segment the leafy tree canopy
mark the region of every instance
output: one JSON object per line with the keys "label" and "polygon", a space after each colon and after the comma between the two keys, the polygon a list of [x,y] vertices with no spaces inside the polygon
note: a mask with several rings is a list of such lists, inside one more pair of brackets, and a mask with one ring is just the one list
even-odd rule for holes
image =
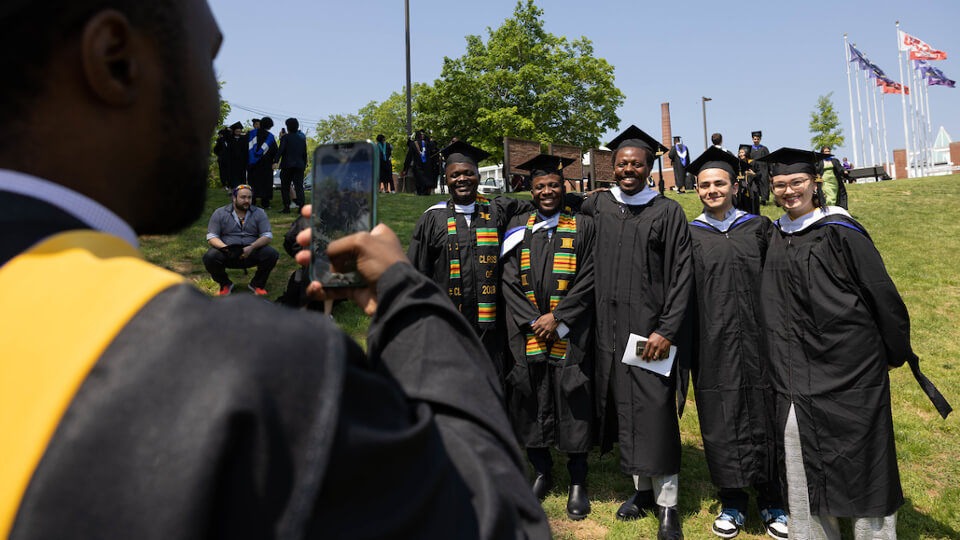
{"label": "leafy tree canopy", "polygon": [[614,84],[613,66],[601,58],[595,58],[592,43],[584,37],[574,41],[548,33],[544,30],[543,13],[531,0],[520,0],[512,16],[495,30],[489,28],[486,42],[477,35],[466,35],[467,51],[462,57],[455,59],[445,58],[441,76],[432,87],[424,87],[417,102],[419,113],[416,127],[423,127],[441,142],[457,137],[492,153],[495,160],[503,160],[503,137],[508,136],[550,142],[575,144],[585,148],[599,146],[599,135],[619,125],[616,109],[623,103],[624,95]]}
{"label": "leafy tree canopy", "polygon": [[815,110],[811,112],[811,119],[809,125],[809,130],[813,135],[810,140],[813,149],[818,150],[826,146],[833,148],[843,145],[845,140],[837,113],[831,100],[832,92],[825,95],[819,96]]}
{"label": "leafy tree canopy", "polygon": [[[388,142],[393,145],[392,159],[394,170],[399,172],[406,155],[406,88],[394,93],[382,102],[371,101],[353,114],[334,114],[322,120],[317,124],[315,138],[318,144],[341,141],[369,139],[374,141],[378,134],[383,134]],[[411,89],[414,129],[418,129],[419,96],[427,85],[416,82]]]}

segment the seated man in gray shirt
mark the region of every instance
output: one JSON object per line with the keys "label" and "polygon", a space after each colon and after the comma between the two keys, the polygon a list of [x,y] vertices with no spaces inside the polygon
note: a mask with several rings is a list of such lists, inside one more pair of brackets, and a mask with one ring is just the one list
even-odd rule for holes
{"label": "seated man in gray shirt", "polygon": [[242,184],[233,189],[232,203],[215,210],[210,219],[208,226],[207,240],[211,247],[203,257],[204,266],[220,287],[219,296],[230,295],[233,285],[224,269],[229,268],[247,268],[256,266],[257,270],[248,287],[257,295],[266,295],[265,286],[270,273],[276,264],[279,255],[277,251],[268,245],[273,237],[269,220],[265,212],[256,206],[252,206],[253,192],[249,185]]}

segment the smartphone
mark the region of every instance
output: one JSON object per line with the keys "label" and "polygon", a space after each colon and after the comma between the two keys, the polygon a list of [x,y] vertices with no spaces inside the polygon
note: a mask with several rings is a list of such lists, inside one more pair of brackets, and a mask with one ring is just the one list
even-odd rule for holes
{"label": "smartphone", "polygon": [[336,272],[332,270],[326,247],[335,240],[357,232],[372,230],[376,222],[377,181],[379,161],[378,148],[371,140],[323,144],[315,149],[312,173],[312,251],[311,274],[313,280],[318,281],[325,287],[358,287],[366,285],[353,262],[344,264]]}

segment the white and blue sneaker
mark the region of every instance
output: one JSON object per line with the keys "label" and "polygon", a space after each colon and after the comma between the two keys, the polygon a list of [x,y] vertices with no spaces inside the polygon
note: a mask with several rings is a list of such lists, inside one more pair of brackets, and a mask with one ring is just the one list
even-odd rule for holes
{"label": "white and blue sneaker", "polygon": [[711,531],[718,536],[727,539],[736,537],[739,533],[744,523],[744,514],[737,510],[724,508],[716,518]]}
{"label": "white and blue sneaker", "polygon": [[782,540],[788,538],[788,520],[787,515],[782,509],[776,508],[770,508],[760,510],[761,517],[764,523],[767,534],[773,538]]}

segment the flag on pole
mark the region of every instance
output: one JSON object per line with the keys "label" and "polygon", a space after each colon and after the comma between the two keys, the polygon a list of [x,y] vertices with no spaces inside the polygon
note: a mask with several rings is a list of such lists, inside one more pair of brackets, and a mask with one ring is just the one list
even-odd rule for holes
{"label": "flag on pole", "polygon": [[927,43],[902,31],[898,30],[899,34],[899,50],[904,51],[909,51],[909,59],[914,60],[943,60],[947,59],[947,53],[934,49]]}
{"label": "flag on pole", "polygon": [[857,62],[859,69],[864,70],[868,70],[871,64],[861,52],[852,44],[848,44],[851,53],[850,62]]}
{"label": "flag on pole", "polygon": [[882,86],[882,90],[884,94],[902,94],[905,90],[906,95],[910,95],[910,91],[909,87],[906,87],[887,78],[888,79],[877,79],[877,86]]}
{"label": "flag on pole", "polygon": [[914,67],[927,81],[928,86],[937,85],[947,86],[951,88],[955,88],[955,81],[948,79],[942,71],[923,60],[914,60]]}
{"label": "flag on pole", "polygon": [[928,77],[928,86],[933,85],[939,85],[946,86],[951,88],[955,88],[956,82],[945,77],[946,76],[939,75],[935,76]]}

